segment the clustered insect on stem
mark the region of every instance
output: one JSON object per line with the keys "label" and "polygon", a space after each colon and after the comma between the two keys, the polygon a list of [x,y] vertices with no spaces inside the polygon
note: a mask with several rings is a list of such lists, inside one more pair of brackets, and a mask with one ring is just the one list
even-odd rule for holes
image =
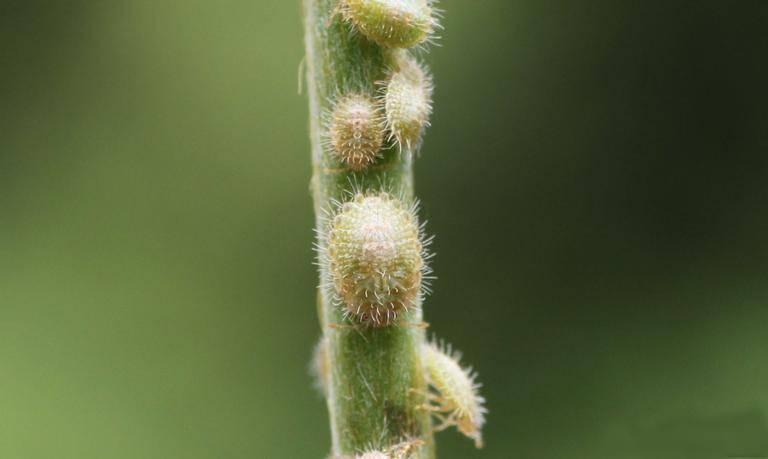
{"label": "clustered insect on stem", "polygon": [[[383,162],[389,149],[412,158],[420,149],[432,110],[433,81],[429,72],[410,49],[425,47],[434,40],[440,14],[431,0],[337,0],[331,18],[341,18],[348,32],[380,48],[386,67],[383,80],[369,82],[366,89],[345,89],[332,94],[328,109],[324,111],[321,136],[323,155],[333,159],[340,169],[349,173],[349,186],[344,199],[332,200],[318,224],[318,251],[324,295],[341,313],[342,323],[327,324],[340,329],[345,327],[381,333],[392,327],[422,327],[426,324],[408,322],[409,312],[420,309],[424,295],[429,292],[430,269],[427,263],[431,256],[427,251],[431,238],[424,237],[424,226],[419,223],[417,203],[380,183],[378,187],[358,186],[352,178],[376,169]],[[409,389],[408,399],[421,400],[416,408],[430,414],[437,422],[433,432],[452,426],[482,447],[482,430],[486,411],[474,373],[460,366],[458,355],[445,346],[424,342],[415,349],[420,368],[422,387]],[[376,438],[369,438],[367,448],[358,447],[351,455],[344,455],[335,447],[334,459],[402,459],[424,457],[419,452],[428,443],[411,431],[396,431],[398,440],[383,444]],[[316,347],[312,368],[322,392],[332,399],[335,354],[328,337],[324,336]],[[364,381],[367,389],[374,390]]]}
{"label": "clustered insect on stem", "polygon": [[359,323],[376,327],[385,327],[398,322],[402,315],[410,309],[419,307],[425,287],[425,279],[430,272],[425,261],[430,257],[425,250],[430,241],[424,239],[422,228],[418,224],[415,205],[407,206],[402,200],[384,192],[376,194],[356,193],[352,199],[340,205],[333,215],[322,254],[331,277],[329,286],[332,290],[335,304],[344,309],[344,315]]}

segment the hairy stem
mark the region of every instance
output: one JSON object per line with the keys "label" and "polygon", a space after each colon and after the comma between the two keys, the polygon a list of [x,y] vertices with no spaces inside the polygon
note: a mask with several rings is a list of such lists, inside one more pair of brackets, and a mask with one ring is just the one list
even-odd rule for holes
{"label": "hairy stem", "polygon": [[[327,393],[334,456],[353,455],[369,448],[385,449],[406,440],[424,442],[413,457],[434,458],[434,449],[429,412],[424,409],[427,388],[421,363],[420,348],[425,339],[420,307],[409,310],[404,325],[385,327],[358,327],[345,322],[341,309],[334,305],[325,289],[319,289],[318,310],[323,333],[327,339],[330,370]],[[331,101],[345,94],[358,93],[376,95],[376,82],[385,78],[389,54],[379,46],[351,33],[338,13],[336,0],[304,0],[307,77],[307,89],[309,93],[313,174],[311,187],[319,232],[324,232],[328,223],[323,217],[334,201],[344,201],[353,189],[379,189],[384,186],[409,200],[413,197],[412,155],[401,154],[393,147],[384,150],[384,158],[363,172],[352,172],[331,155],[323,145],[323,114],[332,110]],[[320,275],[327,280],[327,272]]]}

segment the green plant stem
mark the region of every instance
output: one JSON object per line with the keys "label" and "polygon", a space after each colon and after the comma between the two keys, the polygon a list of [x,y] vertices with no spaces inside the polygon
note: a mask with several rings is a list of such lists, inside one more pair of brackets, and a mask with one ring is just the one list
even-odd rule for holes
{"label": "green plant stem", "polygon": [[[339,307],[334,305],[325,289],[320,289],[318,308],[322,329],[329,342],[330,378],[327,399],[331,425],[333,454],[337,456],[354,454],[373,447],[383,449],[407,439],[418,439],[425,443],[415,457],[427,459],[435,457],[429,412],[424,408],[426,387],[419,349],[425,338],[421,309],[413,309],[407,315],[403,324],[381,328],[366,328],[345,322]],[[307,89],[309,93],[313,174],[311,186],[319,231],[326,232],[324,212],[332,208],[332,201],[344,201],[354,189],[387,189],[410,200],[413,195],[412,159],[390,147],[384,153],[384,158],[365,172],[351,173],[323,148],[323,113],[330,113],[332,101],[340,95],[356,92],[376,95],[376,82],[385,78],[387,53],[378,46],[352,34],[336,12],[337,0],[304,0],[305,14]],[[320,275],[327,280],[327,272]]]}

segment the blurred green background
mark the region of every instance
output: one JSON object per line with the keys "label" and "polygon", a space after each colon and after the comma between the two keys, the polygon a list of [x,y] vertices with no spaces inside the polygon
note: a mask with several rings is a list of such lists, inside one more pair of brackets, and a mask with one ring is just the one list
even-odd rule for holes
{"label": "blurred green background", "polygon": [[[433,330],[456,345],[481,374],[490,410],[484,451],[450,431],[439,433],[440,458],[703,459],[768,454],[768,1],[633,1],[447,0],[442,45],[427,56],[437,79],[436,111],[417,170],[417,187],[430,233],[436,233],[435,291],[424,307]],[[296,93],[303,43],[299,0],[143,1],[1,1],[0,6],[0,457],[13,459],[72,458],[322,458],[330,447],[326,413],[305,369],[319,331],[315,313],[307,101]]]}

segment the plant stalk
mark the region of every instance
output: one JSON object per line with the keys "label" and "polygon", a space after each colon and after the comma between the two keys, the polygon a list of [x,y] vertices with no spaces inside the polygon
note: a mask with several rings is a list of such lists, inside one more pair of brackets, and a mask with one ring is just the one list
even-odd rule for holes
{"label": "plant stalk", "polygon": [[[425,410],[427,385],[421,363],[420,348],[425,339],[420,308],[410,309],[403,324],[380,328],[356,326],[343,319],[341,308],[333,304],[328,292],[321,288],[318,297],[318,312],[323,334],[327,339],[330,370],[327,398],[332,437],[332,457],[349,456],[374,448],[383,450],[404,441],[418,440],[424,444],[413,457],[420,459],[431,459],[435,457],[429,410]],[[342,95],[351,93],[376,94],[376,82],[384,79],[389,57],[385,50],[357,35],[352,34],[337,12],[337,0],[304,0],[307,84],[310,106],[310,123],[313,172],[311,186],[319,233],[327,231],[325,213],[331,209],[334,201],[344,202],[354,190],[378,190],[383,188],[408,200],[413,199],[413,171],[411,155],[399,153],[395,147],[386,148],[383,159],[363,172],[353,173],[337,161],[323,146],[324,115],[332,110],[332,101]],[[321,272],[321,279],[327,279],[327,273]]]}

